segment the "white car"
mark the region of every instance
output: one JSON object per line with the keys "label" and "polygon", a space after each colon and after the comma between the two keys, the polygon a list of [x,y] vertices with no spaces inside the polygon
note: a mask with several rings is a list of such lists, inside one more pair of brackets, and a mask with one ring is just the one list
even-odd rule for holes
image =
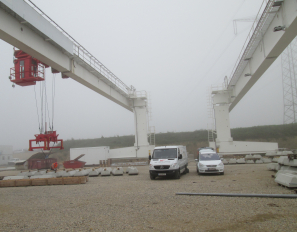
{"label": "white car", "polygon": [[204,151],[199,153],[199,155],[198,159],[196,159],[197,164],[196,168],[198,175],[202,173],[218,173],[222,175],[224,175],[224,165],[221,159],[218,154],[212,151],[208,150],[204,150]]}

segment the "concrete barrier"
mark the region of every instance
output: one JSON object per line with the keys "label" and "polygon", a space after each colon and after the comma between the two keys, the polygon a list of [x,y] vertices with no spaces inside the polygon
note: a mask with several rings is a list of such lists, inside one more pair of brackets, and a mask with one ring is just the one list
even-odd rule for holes
{"label": "concrete barrier", "polygon": [[89,174],[90,177],[94,177],[99,175],[100,173],[99,174],[99,169],[97,169],[93,168]]}
{"label": "concrete barrier", "polygon": [[261,160],[265,163],[271,163],[272,161],[272,159],[268,158],[264,158]]}
{"label": "concrete barrier", "polygon": [[232,158],[229,160],[229,164],[236,164],[236,159],[234,158]]}
{"label": "concrete barrier", "polygon": [[111,174],[109,173],[111,173],[110,169],[107,168],[103,168],[101,172],[101,176],[110,176]]}
{"label": "concrete barrier", "polygon": [[288,165],[293,167],[297,167],[297,159],[292,159],[294,160],[289,160],[289,164]]}
{"label": "concrete barrier", "polygon": [[277,183],[285,186],[290,188],[294,188],[297,187],[297,175],[292,174],[288,173],[281,173],[275,178],[275,182],[277,182]]}
{"label": "concrete barrier", "polygon": [[274,162],[278,163],[279,158],[275,157],[272,159],[272,162]]}
{"label": "concrete barrier", "polygon": [[263,161],[259,159],[254,162],[257,164],[263,164]]}
{"label": "concrete barrier", "polygon": [[246,163],[245,158],[239,158],[241,159],[237,159],[236,162],[236,163],[241,164],[245,164]]}
{"label": "concrete barrier", "polygon": [[254,164],[255,163],[254,160],[248,160],[247,159],[246,164]]}
{"label": "concrete barrier", "polygon": [[124,173],[123,168],[121,167],[116,167],[118,168],[114,168],[112,171],[112,174],[115,176],[123,175]]}
{"label": "concrete barrier", "polygon": [[139,173],[137,168],[135,167],[130,167],[129,171],[128,172],[129,175],[138,175]]}

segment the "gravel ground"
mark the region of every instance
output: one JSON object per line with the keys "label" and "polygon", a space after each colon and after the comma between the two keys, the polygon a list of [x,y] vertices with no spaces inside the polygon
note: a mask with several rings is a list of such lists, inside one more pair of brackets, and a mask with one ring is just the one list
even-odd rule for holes
{"label": "gravel ground", "polygon": [[[297,199],[249,198],[237,198],[197,196],[179,196],[174,194],[178,192],[229,193],[292,194],[291,190],[278,186],[271,177],[274,172],[268,171],[265,164],[225,165],[225,176],[217,175],[197,175],[194,162],[189,162],[190,173],[181,176],[181,180],[165,179],[150,180],[147,166],[138,167],[140,174],[136,176],[128,176],[92,177],[87,184],[62,186],[41,186],[0,188],[0,231],[217,231],[295,231],[297,223]],[[2,171],[0,175],[6,175]]]}

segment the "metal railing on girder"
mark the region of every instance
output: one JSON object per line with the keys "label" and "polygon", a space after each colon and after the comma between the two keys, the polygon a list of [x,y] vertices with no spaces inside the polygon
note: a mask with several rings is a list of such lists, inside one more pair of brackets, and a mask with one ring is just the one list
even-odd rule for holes
{"label": "metal railing on girder", "polygon": [[70,40],[73,42],[74,46],[74,54],[70,55],[75,55],[81,59],[84,62],[90,66],[101,74],[109,81],[119,89],[123,91],[127,96],[133,90],[130,88],[124,83],[114,74],[97,59],[86,49],[80,44],[71,36],[55,22],[39,8],[30,0],[23,0],[29,5],[37,12],[50,23],[58,30]]}
{"label": "metal railing on girder", "polygon": [[[257,47],[260,42],[262,38],[262,33],[266,31],[272,20],[279,8],[279,5],[275,6],[274,5],[275,0],[263,0],[263,1],[257,15],[255,20],[248,35],[240,53],[237,59],[234,67],[231,73],[228,87],[235,85],[251,57],[250,57]],[[271,9],[275,7],[274,11]]]}

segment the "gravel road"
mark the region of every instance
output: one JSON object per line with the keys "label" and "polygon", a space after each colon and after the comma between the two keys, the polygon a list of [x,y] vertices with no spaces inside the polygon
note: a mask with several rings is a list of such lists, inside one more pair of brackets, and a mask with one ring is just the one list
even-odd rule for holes
{"label": "gravel road", "polygon": [[[217,175],[197,175],[194,162],[189,162],[190,173],[181,176],[180,180],[170,179],[164,179],[150,180],[147,166],[138,167],[140,174],[136,176],[128,176],[92,177],[87,184],[56,186],[40,186],[0,188],[0,231],[149,231],[292,231],[296,231],[297,219],[297,199],[240,198],[196,196],[179,196],[174,194],[178,192],[227,193],[287,194],[292,194],[292,191],[277,185],[272,177],[273,172],[268,171],[265,164],[225,165],[225,176]],[[6,175],[2,171],[0,175]]]}

